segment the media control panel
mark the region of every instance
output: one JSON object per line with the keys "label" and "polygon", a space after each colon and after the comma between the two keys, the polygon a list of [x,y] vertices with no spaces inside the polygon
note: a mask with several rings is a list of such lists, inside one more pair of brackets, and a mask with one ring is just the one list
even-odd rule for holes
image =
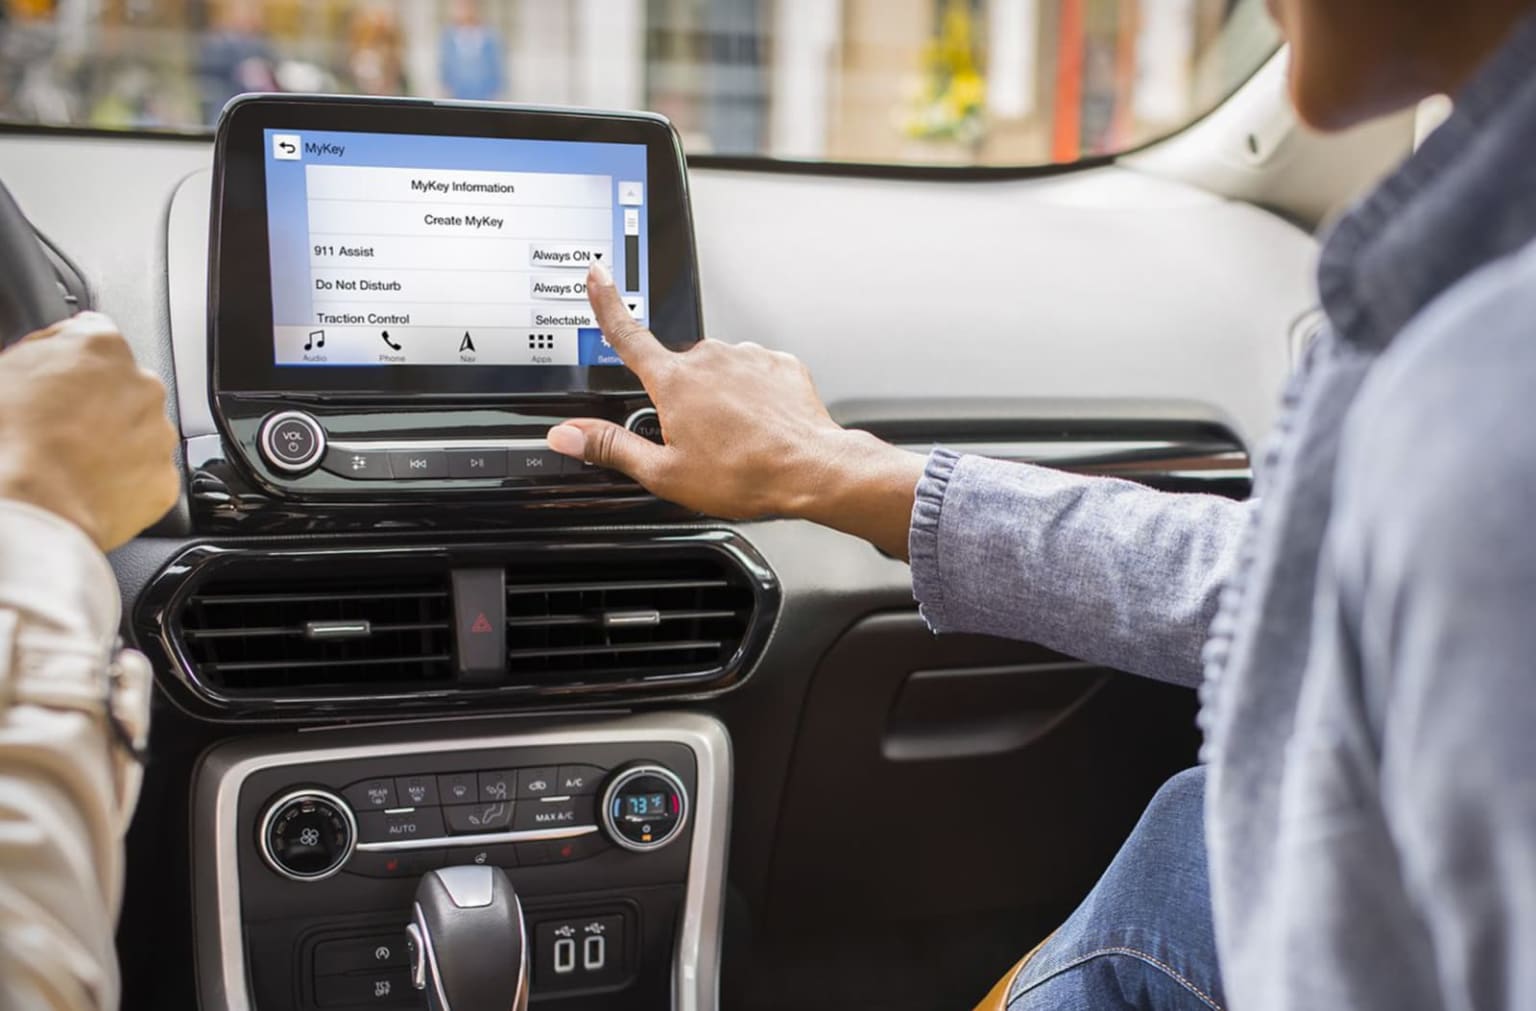
{"label": "media control panel", "polygon": [[[546,443],[549,429],[572,417],[607,419],[659,444],[663,440],[658,415],[642,396],[492,404],[386,404],[334,399],[225,398],[223,455],[200,457],[193,467],[206,476],[194,488],[216,488],[225,497],[246,486],[256,494],[237,497],[243,510],[285,498],[336,503],[462,499],[468,506],[489,496],[543,501],[555,497],[587,500],[589,504],[640,493],[626,476],[553,452]],[[244,473],[227,473],[223,460],[244,460]]]}

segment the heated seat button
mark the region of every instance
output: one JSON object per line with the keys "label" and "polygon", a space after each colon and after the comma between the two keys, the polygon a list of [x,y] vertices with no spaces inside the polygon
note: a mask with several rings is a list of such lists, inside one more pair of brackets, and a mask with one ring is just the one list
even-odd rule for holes
{"label": "heated seat button", "polygon": [[513,821],[514,803],[507,801],[494,801],[444,807],[449,832],[457,835],[505,832]]}
{"label": "heated seat button", "polygon": [[356,851],[344,869],[347,873],[364,876],[389,879],[416,878],[428,871],[444,865],[445,850],[431,848],[396,851]]}
{"label": "heated seat button", "polygon": [[602,769],[587,765],[569,765],[559,767],[557,794],[564,796],[577,796],[595,793],[604,774]]}
{"label": "heated seat button", "polygon": [[456,449],[447,451],[448,471],[450,478],[498,478],[507,476],[508,470],[507,451],[499,449]]}
{"label": "heated seat button", "polygon": [[444,836],[443,820],[439,808],[416,808],[418,809],[387,812],[358,812],[357,819],[361,841],[365,843],[388,842],[402,842],[417,839],[434,839]]}
{"label": "heated seat button", "polygon": [[553,477],[561,474],[565,469],[567,457],[549,450],[514,450],[508,453],[509,474],[513,477],[524,478]]}
{"label": "heated seat button", "polygon": [[546,863],[562,863],[576,861],[592,857],[608,847],[599,833],[594,833],[586,835],[544,842]]}
{"label": "heated seat button", "polygon": [[445,478],[449,476],[446,452],[439,450],[422,450],[420,451],[394,451],[389,454],[389,461],[393,476],[397,479],[426,479]]}
{"label": "heated seat button", "polygon": [[574,797],[572,798],[523,802],[517,805],[513,826],[517,831],[571,828],[594,824],[594,805],[592,797]]}
{"label": "heated seat button", "polygon": [[361,448],[346,449],[332,446],[328,451],[322,464],[324,470],[342,477],[354,480],[387,480],[393,477],[388,452]]}

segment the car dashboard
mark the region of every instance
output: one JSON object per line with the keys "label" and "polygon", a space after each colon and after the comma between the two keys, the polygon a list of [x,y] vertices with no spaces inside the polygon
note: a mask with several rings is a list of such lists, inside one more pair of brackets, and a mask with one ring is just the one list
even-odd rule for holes
{"label": "car dashboard", "polygon": [[[488,864],[505,868],[525,904],[534,1005],[583,1009],[758,1007],[763,968],[746,955],[801,931],[841,933],[888,919],[946,922],[1011,908],[1026,931],[1071,907],[1159,781],[1193,757],[1192,697],[1032,644],[928,633],[914,609],[907,566],[859,541],[793,520],[722,523],[653,499],[630,481],[549,455],[540,437],[559,417],[596,413],[660,438],[645,392],[616,374],[566,389],[455,389],[446,397],[239,387],[221,344],[219,233],[221,177],[206,144],[177,142],[126,157],[123,199],[140,205],[107,229],[99,219],[120,197],[43,207],[40,167],[104,141],[22,138],[21,199],[97,285],[88,297],[120,320],[144,362],[166,375],[181,432],[186,494],[179,511],[112,557],[124,595],[126,637],[153,659],[159,689],[143,801],[129,838],[130,875],[120,938],[129,1006],[247,1009],[424,1006],[407,973],[403,933],[414,885],[431,868]],[[688,341],[709,332],[789,348],[810,364],[837,419],[920,451],[934,445],[1141,482],[1173,492],[1246,496],[1250,453],[1311,302],[1308,236],[1269,215],[1112,167],[1073,177],[953,186],[696,170],[681,193],[698,224],[696,291],[647,292],[651,325]],[[978,297],[998,272],[1069,272],[1097,254],[1141,267],[1103,292],[1073,287],[1013,304]],[[825,281],[834,265],[796,242],[815,188],[827,218],[850,217],[838,301]],[[914,247],[908,233],[951,244],[955,255]]]}

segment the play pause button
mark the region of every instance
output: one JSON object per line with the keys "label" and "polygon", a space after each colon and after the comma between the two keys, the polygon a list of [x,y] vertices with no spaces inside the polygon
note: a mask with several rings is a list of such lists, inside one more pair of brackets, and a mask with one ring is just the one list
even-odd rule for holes
{"label": "play pause button", "polygon": [[505,450],[491,449],[460,449],[448,451],[449,476],[453,478],[498,478],[507,476],[508,470],[507,454]]}

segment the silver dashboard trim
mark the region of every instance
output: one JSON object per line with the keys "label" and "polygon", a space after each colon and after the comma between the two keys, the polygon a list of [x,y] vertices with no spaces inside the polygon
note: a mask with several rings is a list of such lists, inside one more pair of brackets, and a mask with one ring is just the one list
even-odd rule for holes
{"label": "silver dashboard trim", "polygon": [[239,739],[213,748],[200,763],[194,789],[194,831],[200,841],[211,833],[212,846],[193,845],[193,873],[199,1000],[207,1011],[252,1011],[241,924],[237,845],[241,834],[237,811],[241,786],[255,772],[297,764],[376,757],[509,748],[603,744],[675,743],[689,748],[695,756],[694,827],[683,910],[676,940],[672,986],[674,1011],[718,1011],[719,969],[726,855],[729,841],[732,764],[730,739],[722,723],[701,713],[674,712],[643,714],[545,730],[521,728],[515,720],[488,727],[483,721],[383,728],[312,731],[275,738]]}
{"label": "silver dashboard trim", "polygon": [[342,452],[421,452],[435,450],[474,449],[498,449],[516,451],[543,451],[553,453],[544,439],[457,439],[435,440],[392,440],[349,439],[330,442],[331,447]]}
{"label": "silver dashboard trim", "polygon": [[475,846],[514,842],[556,840],[580,837],[595,833],[599,830],[595,824],[561,829],[541,829],[467,835],[452,835],[394,841],[357,843],[355,848],[362,852],[388,852],[462,846]]}

